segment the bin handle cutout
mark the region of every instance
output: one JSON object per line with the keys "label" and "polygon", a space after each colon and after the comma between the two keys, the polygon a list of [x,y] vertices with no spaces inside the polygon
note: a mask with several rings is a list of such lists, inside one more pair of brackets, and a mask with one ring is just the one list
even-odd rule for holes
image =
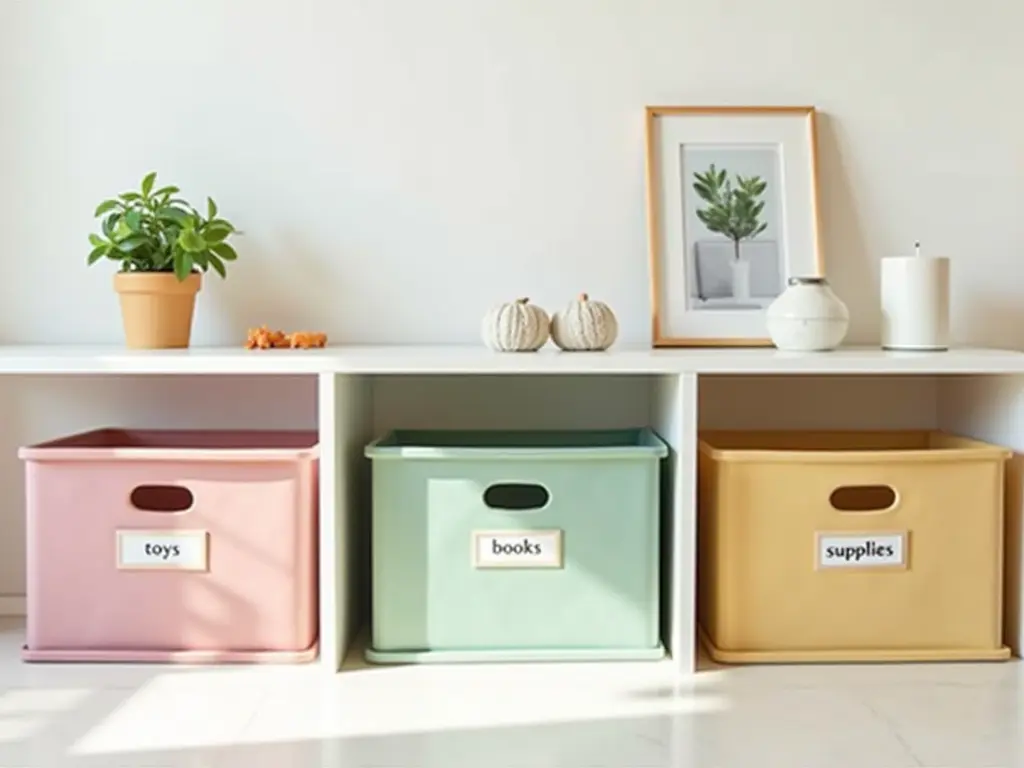
{"label": "bin handle cutout", "polygon": [[832,491],[829,497],[829,502],[835,510],[845,513],[873,513],[889,511],[895,507],[898,497],[896,492],[890,485],[879,484],[875,485],[855,485],[839,486]]}
{"label": "bin handle cutout", "polygon": [[483,501],[489,508],[506,512],[527,512],[539,510],[546,506],[550,499],[550,494],[547,489],[536,483],[496,483],[489,486],[483,493]]}
{"label": "bin handle cutout", "polygon": [[194,496],[189,489],[174,485],[157,485],[139,485],[132,490],[129,499],[132,505],[140,511],[163,513],[179,513],[189,510],[194,502]]}

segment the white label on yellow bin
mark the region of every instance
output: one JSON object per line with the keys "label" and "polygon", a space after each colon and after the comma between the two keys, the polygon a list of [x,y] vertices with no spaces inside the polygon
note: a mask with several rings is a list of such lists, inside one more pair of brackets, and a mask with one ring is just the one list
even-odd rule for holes
{"label": "white label on yellow bin", "polygon": [[817,543],[816,564],[818,569],[862,569],[879,567],[898,568],[906,566],[906,532],[886,532],[882,533],[817,533]]}
{"label": "white label on yellow bin", "polygon": [[117,530],[117,568],[123,570],[170,570],[205,571],[208,567],[208,532],[196,530]]}
{"label": "white label on yellow bin", "polygon": [[472,553],[474,567],[479,569],[494,568],[563,568],[563,539],[561,530],[515,530],[513,531],[474,531],[472,537],[473,548]]}

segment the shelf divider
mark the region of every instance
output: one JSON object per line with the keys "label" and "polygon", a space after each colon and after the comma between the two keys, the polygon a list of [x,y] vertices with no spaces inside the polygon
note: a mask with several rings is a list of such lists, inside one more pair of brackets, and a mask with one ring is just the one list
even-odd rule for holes
{"label": "shelf divider", "polygon": [[318,416],[321,452],[320,464],[319,587],[320,611],[320,661],[325,670],[333,673],[339,671],[354,639],[366,621],[369,585],[369,476],[362,449],[371,438],[373,426],[372,390],[370,377],[323,373],[319,377]]}
{"label": "shelf divider", "polygon": [[698,413],[697,408],[698,378],[695,373],[677,375],[661,375],[655,380],[651,405],[651,425],[669,445],[670,451],[662,476],[662,520],[661,535],[663,640],[680,674],[690,674],[696,671],[697,648],[696,617],[696,456]]}

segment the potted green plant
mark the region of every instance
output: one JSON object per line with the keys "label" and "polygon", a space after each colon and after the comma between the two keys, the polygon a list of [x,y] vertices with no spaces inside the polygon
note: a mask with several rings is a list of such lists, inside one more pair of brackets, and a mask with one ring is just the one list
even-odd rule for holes
{"label": "potted green plant", "polygon": [[707,206],[696,211],[697,216],[709,231],[723,235],[733,242],[734,258],[731,264],[733,276],[733,296],[737,299],[750,299],[750,264],[741,257],[740,245],[743,240],[755,238],[767,228],[767,223],[760,219],[766,202],[760,199],[768,184],[759,176],[735,176],[735,185],[728,179],[726,170],[720,170],[712,163],[705,173],[695,172],[693,188]]}
{"label": "potted green plant", "polygon": [[227,263],[236,260],[238,254],[227,241],[232,235],[240,234],[230,222],[218,216],[218,208],[212,198],[207,198],[206,216],[178,195],[179,187],[167,186],[155,189],[156,172],[144,176],[139,191],[129,191],[99,204],[94,215],[101,220],[101,233],[88,237],[93,247],[87,259],[89,266],[105,258],[117,262],[120,267],[113,280],[119,297],[127,347],[138,349],[181,348],[189,346],[196,295],[202,286],[202,274],[212,269],[224,279]]}

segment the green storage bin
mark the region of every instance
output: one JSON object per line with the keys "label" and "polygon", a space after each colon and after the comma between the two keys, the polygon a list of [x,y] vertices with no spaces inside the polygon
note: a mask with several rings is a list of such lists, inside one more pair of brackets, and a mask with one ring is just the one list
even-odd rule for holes
{"label": "green storage bin", "polygon": [[395,431],[365,447],[372,461],[372,637],[367,659],[376,662],[655,659],[665,655],[659,636],[659,466],[668,448],[650,429],[558,432]]}

